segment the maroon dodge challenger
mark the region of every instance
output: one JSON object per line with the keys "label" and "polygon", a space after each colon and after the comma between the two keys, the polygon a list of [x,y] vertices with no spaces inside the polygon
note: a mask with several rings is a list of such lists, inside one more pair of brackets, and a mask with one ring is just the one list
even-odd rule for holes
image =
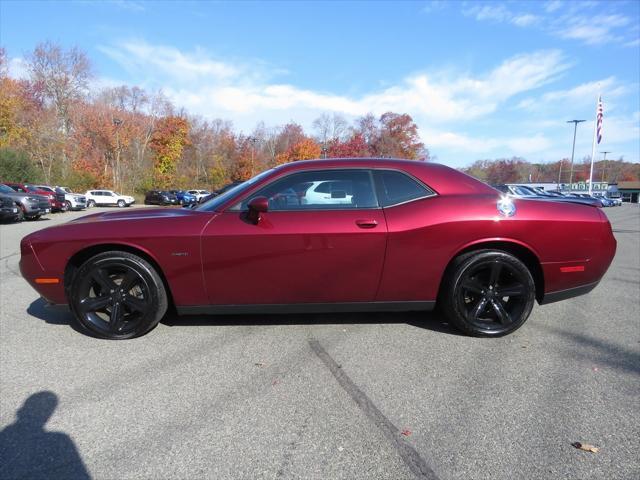
{"label": "maroon dodge challenger", "polygon": [[68,304],[79,326],[91,335],[113,339],[126,339],[145,334],[158,323],[172,304],[179,314],[212,314],[431,310],[436,304],[453,324],[471,336],[500,336],[514,331],[526,321],[536,300],[540,305],[587,293],[597,285],[615,256],[616,244],[608,219],[601,209],[581,204],[507,198],[484,183],[446,166],[424,162],[380,159],[333,159],[295,162],[266,171],[193,209],[143,209],[93,214],[28,235],[22,240],[20,268],[24,277],[50,304]]}

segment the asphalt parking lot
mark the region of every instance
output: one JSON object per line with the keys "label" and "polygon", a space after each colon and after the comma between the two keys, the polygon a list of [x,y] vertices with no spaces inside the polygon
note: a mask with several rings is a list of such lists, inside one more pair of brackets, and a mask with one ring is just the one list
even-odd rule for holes
{"label": "asphalt parking lot", "polygon": [[[537,305],[525,326],[510,336],[497,339],[477,339],[459,335],[435,314],[364,314],[169,318],[143,338],[120,342],[97,340],[74,331],[69,313],[48,310],[19,274],[19,240],[26,234],[88,213],[78,212],[50,215],[47,220],[0,226],[0,478],[309,479],[512,479],[516,478],[627,479],[640,477],[640,205],[627,205],[607,209],[619,245],[615,260],[601,284],[589,295],[542,307]],[[573,441],[591,444],[599,449],[596,454],[573,448]]]}

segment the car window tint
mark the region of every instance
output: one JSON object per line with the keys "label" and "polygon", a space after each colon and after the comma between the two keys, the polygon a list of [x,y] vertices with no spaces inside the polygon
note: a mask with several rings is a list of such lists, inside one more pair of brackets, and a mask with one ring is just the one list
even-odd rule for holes
{"label": "car window tint", "polygon": [[269,210],[273,211],[294,210],[325,210],[371,208],[377,208],[378,204],[374,191],[370,172],[366,170],[323,170],[321,171],[302,172],[289,175],[266,186],[238,205],[234,206],[234,210],[240,209],[245,210],[250,199],[260,196],[266,196],[269,201]]}
{"label": "car window tint", "polygon": [[374,172],[378,189],[380,200],[383,207],[390,206],[428,196],[433,195],[433,192],[412,178],[401,172],[388,170],[379,170]]}

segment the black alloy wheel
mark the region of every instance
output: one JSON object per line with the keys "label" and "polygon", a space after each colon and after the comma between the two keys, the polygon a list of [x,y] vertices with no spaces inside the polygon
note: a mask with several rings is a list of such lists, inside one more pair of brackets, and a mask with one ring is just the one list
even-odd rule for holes
{"label": "black alloy wheel", "polygon": [[96,255],[85,262],[76,273],[67,292],[71,307],[76,319],[82,328],[99,337],[109,339],[127,339],[145,334],[158,324],[168,307],[168,299],[162,280],[152,265],[142,258],[127,252],[111,251]]}
{"label": "black alloy wheel", "polygon": [[447,277],[443,302],[445,312],[454,325],[466,333],[476,336],[500,336],[513,332],[525,323],[531,312],[535,299],[535,283],[530,272],[524,263],[509,253],[501,251],[482,250],[461,256],[454,263]]}

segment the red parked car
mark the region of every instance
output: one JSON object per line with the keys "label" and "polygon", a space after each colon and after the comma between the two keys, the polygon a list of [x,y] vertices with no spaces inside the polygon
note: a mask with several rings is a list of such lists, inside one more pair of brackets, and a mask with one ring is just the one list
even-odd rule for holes
{"label": "red parked car", "polygon": [[8,182],[4,182],[4,184],[10,187],[14,190],[21,193],[30,193],[44,196],[48,198],[51,207],[51,211],[64,211],[67,209],[64,196],[58,194],[50,187],[43,188],[41,187],[25,184]]}
{"label": "red parked car", "polygon": [[179,314],[203,314],[430,310],[438,303],[451,322],[469,335],[500,336],[518,329],[528,317],[535,301],[543,304],[586,293],[596,286],[614,258],[616,243],[607,217],[599,208],[578,204],[507,198],[484,183],[446,166],[426,162],[382,159],[332,159],[290,163],[265,172],[193,209],[144,209],[93,214],[30,234],[22,240],[20,265],[23,276],[51,304],[69,304],[79,325],[93,335],[120,340],[144,334],[158,323],[172,303]]}

